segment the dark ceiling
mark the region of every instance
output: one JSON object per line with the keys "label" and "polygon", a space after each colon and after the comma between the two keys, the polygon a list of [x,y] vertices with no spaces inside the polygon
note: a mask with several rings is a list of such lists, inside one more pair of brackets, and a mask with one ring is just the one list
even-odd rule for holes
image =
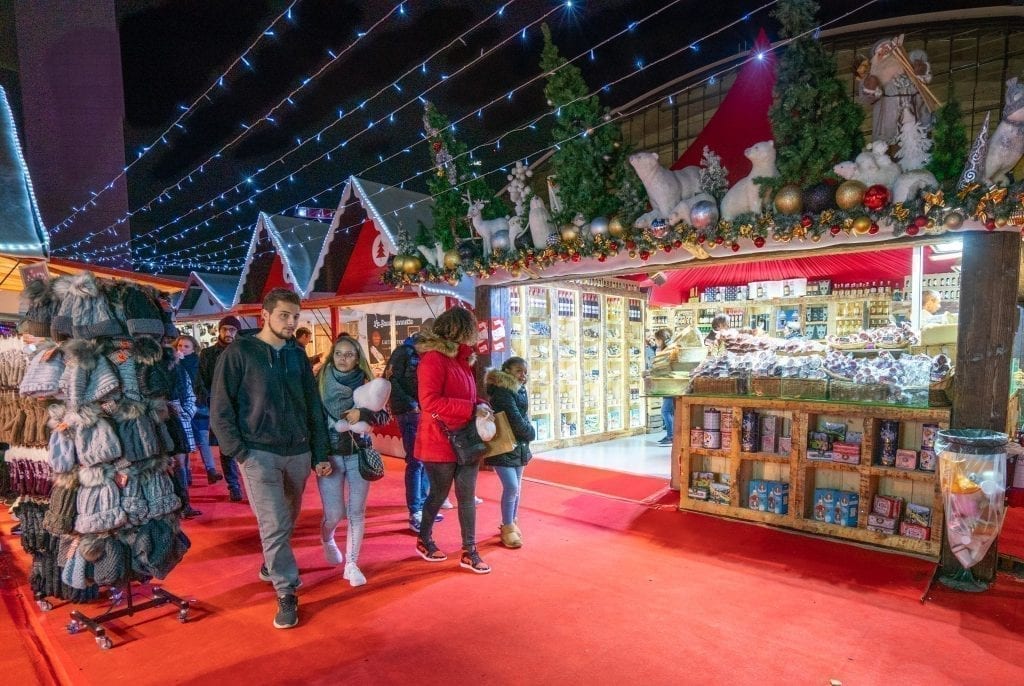
{"label": "dark ceiling", "polygon": [[[403,12],[385,20],[275,114],[275,123],[261,122],[177,190],[177,183],[279,102],[330,58],[397,5],[397,1],[299,0],[289,21],[261,39],[249,57],[251,69],[239,64],[228,72],[224,88],[216,88],[168,137],[169,145],[158,146],[132,167],[129,178],[129,207],[140,208],[171,185],[162,202],[131,218],[138,249],[178,233],[232,206],[278,178],[285,181],[236,211],[222,215],[190,235],[189,246],[223,236],[214,246],[198,247],[177,257],[191,259],[234,246],[231,252],[207,259],[209,269],[225,258],[240,262],[251,232],[237,230],[254,224],[258,211],[278,212],[356,173],[380,182],[424,190],[424,177],[412,178],[432,164],[424,144],[372,169],[366,169],[420,140],[422,105],[413,99],[425,89],[435,86],[427,96],[452,120],[474,113],[456,132],[470,147],[488,141],[546,112],[542,78],[507,100],[501,96],[539,73],[541,38],[538,24],[521,37],[518,31],[555,7],[547,21],[563,56],[572,57],[668,4],[670,0],[626,0],[558,2],[536,0],[403,2]],[[169,0],[165,2],[125,1],[119,4],[125,92],[127,159],[131,160],[200,95],[289,3],[265,0]],[[688,51],[657,66],[637,70],[637,59],[647,64],[763,5],[757,0],[681,1],[578,63],[591,89],[631,73],[636,74],[602,95],[603,103],[614,108],[690,70],[749,47],[761,26],[777,39],[777,24],[765,11],[703,43],[699,52]],[[481,171],[492,170],[551,145],[545,119],[538,128],[505,137],[499,150],[480,151]],[[842,23],[980,4],[937,0],[880,0]],[[419,68],[425,59],[504,4],[505,11],[429,62],[424,75]],[[820,18],[824,21],[862,5],[864,1],[824,0]],[[440,74],[451,74],[512,34],[516,36],[504,47],[442,83]],[[290,173],[354,135],[351,144],[288,178]],[[239,190],[177,222],[172,220],[241,183]],[[277,159],[332,122],[338,123],[276,165]],[[306,204],[334,207],[341,187]],[[385,117],[410,100],[393,118],[365,131],[369,121]],[[165,271],[188,271],[184,264],[155,264]],[[494,98],[503,98],[477,117],[475,112]],[[338,121],[338,111],[356,112]],[[505,177],[491,175],[494,188]]]}

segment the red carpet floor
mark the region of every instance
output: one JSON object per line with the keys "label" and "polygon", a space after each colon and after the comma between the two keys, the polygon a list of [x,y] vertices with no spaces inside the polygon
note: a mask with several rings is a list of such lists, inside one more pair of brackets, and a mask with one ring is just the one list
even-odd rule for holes
{"label": "red carpet floor", "polygon": [[999,541],[999,553],[1011,556],[1020,560],[1024,560],[1024,507],[1013,507],[1008,509]]}
{"label": "red carpet floor", "polygon": [[[434,530],[440,546],[454,556],[442,564],[428,564],[416,556],[406,523],[400,462],[388,459],[389,474],[371,487],[368,532],[360,563],[370,583],[354,590],[323,560],[318,539],[319,502],[311,482],[295,542],[305,585],[300,592],[301,625],[289,632],[272,629],[273,592],[255,576],[260,560],[254,520],[247,507],[226,502],[222,488],[201,486],[193,490],[203,516],[185,524],[194,548],[166,581],[167,589],[195,600],[192,622],[179,624],[172,609],[157,609],[117,622],[110,631],[116,647],[100,652],[89,634],[67,635],[67,605],[45,614],[25,599],[24,576],[18,591],[24,618],[5,604],[16,626],[27,621],[20,672],[72,684],[336,684],[450,684],[456,681],[501,684],[605,683],[822,684],[967,684],[1024,683],[1024,585],[1003,576],[990,593],[964,596],[936,588],[926,604],[918,601],[934,566],[916,559],[673,510],[674,494],[647,505],[623,499],[646,490],[622,474],[623,489],[607,497],[582,490],[592,479],[574,467],[536,462],[526,469],[552,483],[560,474],[571,488],[531,481],[525,485],[520,519],[526,543],[519,551],[504,550],[497,542],[499,484],[493,473],[481,475],[479,525],[482,553],[495,572],[483,577],[457,568],[458,528],[454,513]],[[28,558],[16,547],[14,564],[27,570]],[[19,639],[2,632],[5,648]],[[7,532],[10,521],[0,514],[0,531]],[[3,683],[34,683],[23,677]]]}

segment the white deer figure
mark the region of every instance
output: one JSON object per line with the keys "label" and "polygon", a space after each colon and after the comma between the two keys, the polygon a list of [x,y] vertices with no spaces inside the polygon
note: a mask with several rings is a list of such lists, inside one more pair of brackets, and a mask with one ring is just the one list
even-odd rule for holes
{"label": "white deer figure", "polygon": [[469,207],[467,215],[475,231],[481,238],[483,242],[483,255],[490,255],[492,251],[492,237],[503,231],[509,236],[510,228],[508,217],[486,220],[482,219],[482,210],[487,201],[479,200],[473,200],[468,192],[463,197]]}

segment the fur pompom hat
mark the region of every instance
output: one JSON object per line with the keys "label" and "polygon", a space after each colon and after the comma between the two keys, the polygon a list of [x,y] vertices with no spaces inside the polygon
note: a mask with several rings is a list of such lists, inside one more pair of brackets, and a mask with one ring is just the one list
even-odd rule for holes
{"label": "fur pompom hat", "polygon": [[18,332],[42,338],[50,338],[52,320],[57,308],[58,303],[54,300],[51,282],[46,279],[32,279],[26,285],[20,296],[21,307],[25,314],[18,326]]}
{"label": "fur pompom hat", "polygon": [[138,462],[161,455],[163,451],[163,446],[160,433],[156,423],[150,415],[146,405],[137,401],[122,400],[117,409],[112,415],[121,444],[123,452],[122,457],[129,462]]}
{"label": "fur pompom hat", "polygon": [[102,585],[115,585],[123,580],[126,572],[125,565],[125,545],[114,536],[84,536],[78,550],[84,559],[93,565],[93,579],[95,583]]}
{"label": "fur pompom hat", "polygon": [[61,390],[60,382],[65,370],[65,363],[63,351],[50,345],[46,346],[33,355],[28,365],[24,376],[19,386],[20,395],[40,398],[57,397]]}
{"label": "fur pompom hat", "polygon": [[106,296],[92,272],[84,272],[70,277],[65,281],[58,279],[53,286],[54,292],[61,302],[59,309],[53,320],[53,327],[60,333],[65,334],[69,332],[74,338],[89,339],[105,336],[116,336],[123,335],[124,331],[114,316]]}
{"label": "fur pompom hat", "polygon": [[65,416],[65,406],[59,403],[53,403],[46,409],[49,416],[48,422],[51,432],[48,444],[48,461],[53,472],[60,474],[72,472],[77,467],[77,453],[74,438],[75,432],[64,422]]}
{"label": "fur pompom hat", "polygon": [[129,336],[152,336],[159,339],[165,335],[165,328],[158,305],[152,298],[148,291],[133,284],[119,283],[115,286],[116,294],[111,299],[115,304],[115,312],[122,321]]}
{"label": "fur pompom hat", "polygon": [[103,416],[95,405],[86,405],[74,413],[69,412],[65,414],[65,422],[75,430],[75,447],[79,464],[88,467],[117,460],[122,454],[122,448],[116,432],[107,417]]}
{"label": "fur pompom hat", "polygon": [[107,358],[99,353],[99,347],[89,340],[72,340],[62,346],[65,357],[65,369],[60,382],[69,411],[76,412],[85,404],[104,400],[120,391],[120,379]]}
{"label": "fur pompom hat", "polygon": [[80,533],[101,533],[123,527],[127,522],[127,517],[121,506],[120,491],[113,479],[115,472],[112,464],[96,467],[84,467],[79,470],[79,478],[81,486],[77,495],[78,514],[75,521],[75,530]]}

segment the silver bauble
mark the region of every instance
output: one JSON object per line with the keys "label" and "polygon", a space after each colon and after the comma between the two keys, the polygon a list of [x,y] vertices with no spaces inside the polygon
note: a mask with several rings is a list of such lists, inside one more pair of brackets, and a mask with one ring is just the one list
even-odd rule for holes
{"label": "silver bauble", "polygon": [[510,246],[510,240],[509,231],[505,230],[501,230],[494,233],[491,237],[491,247],[493,251],[502,250],[507,250]]}
{"label": "silver bauble", "polygon": [[599,216],[593,219],[590,224],[590,231],[593,236],[606,236],[609,231],[609,221],[604,217]]}
{"label": "silver bauble", "polygon": [[693,227],[697,229],[704,229],[717,224],[719,217],[719,211],[715,202],[708,200],[701,200],[694,204],[690,213],[690,222]]}

